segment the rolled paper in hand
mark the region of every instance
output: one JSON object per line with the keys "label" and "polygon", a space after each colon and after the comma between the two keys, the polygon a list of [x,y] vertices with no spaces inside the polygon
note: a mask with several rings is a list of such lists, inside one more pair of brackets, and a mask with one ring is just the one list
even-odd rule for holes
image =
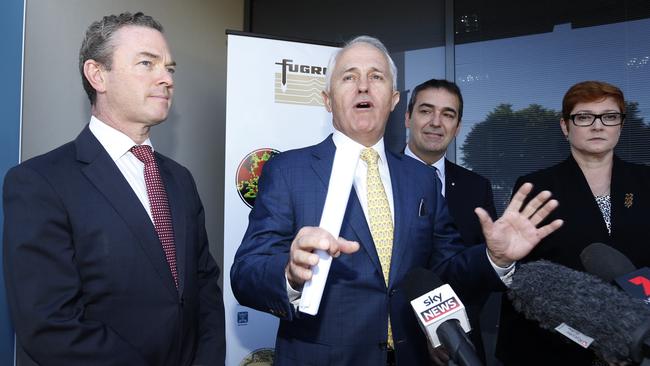
{"label": "rolled paper in hand", "polygon": [[[360,154],[362,148],[352,147],[336,149],[328,189],[319,227],[326,230],[334,237],[338,238],[354,179],[356,169]],[[299,311],[312,315],[317,314],[331,264],[332,258],[327,251],[318,250],[314,252],[319,256],[319,263],[312,267],[312,278],[304,284],[299,306]]]}

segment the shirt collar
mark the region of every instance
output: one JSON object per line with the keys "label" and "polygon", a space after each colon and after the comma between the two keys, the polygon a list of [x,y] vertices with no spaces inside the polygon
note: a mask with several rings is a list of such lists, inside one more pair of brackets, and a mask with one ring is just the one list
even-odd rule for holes
{"label": "shirt collar", "polygon": [[[365,146],[353,140],[342,132],[335,130],[332,137],[334,143],[337,148],[344,147],[350,149],[355,149],[360,152]],[[370,147],[379,154],[379,164],[386,164],[386,154],[384,146],[384,142],[383,137],[374,145]]]}
{"label": "shirt collar", "polygon": [[[116,161],[129,152],[132,147],[137,144],[129,137],[127,135],[103,122],[94,116],[91,116],[89,128],[93,134],[108,153],[112,160]],[[153,147],[149,138],[148,138],[141,144],[151,146],[153,151]]]}
{"label": "shirt collar", "polygon": [[440,177],[442,180],[445,176],[445,163],[446,155],[443,155],[440,159],[433,164],[431,165],[433,166],[437,169]]}
{"label": "shirt collar", "polygon": [[[430,165],[436,168],[441,179],[445,177],[445,162],[446,154],[439,159],[439,160],[432,164]],[[407,144],[404,151],[405,155],[409,156],[421,162],[426,165],[429,165],[421,159],[414,153],[413,153],[408,144]]]}

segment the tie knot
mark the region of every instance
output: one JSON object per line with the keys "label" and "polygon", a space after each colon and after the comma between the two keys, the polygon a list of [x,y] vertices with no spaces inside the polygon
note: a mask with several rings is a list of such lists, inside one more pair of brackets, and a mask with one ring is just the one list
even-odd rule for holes
{"label": "tie knot", "polygon": [[147,164],[155,162],[154,155],[151,146],[147,145],[135,145],[130,149],[133,154],[141,161],[145,164]]}
{"label": "tie knot", "polygon": [[364,148],[362,151],[360,156],[362,160],[366,162],[369,166],[372,165],[376,165],[379,157],[379,155],[374,149],[370,148]]}

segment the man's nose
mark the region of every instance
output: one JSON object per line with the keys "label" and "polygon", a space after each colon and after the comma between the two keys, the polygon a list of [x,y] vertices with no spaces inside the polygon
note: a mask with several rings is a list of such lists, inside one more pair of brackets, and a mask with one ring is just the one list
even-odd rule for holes
{"label": "man's nose", "polygon": [[429,124],[433,125],[434,126],[439,126],[441,121],[440,116],[441,118],[441,113],[438,111],[434,110],[431,114]]}
{"label": "man's nose", "polygon": [[368,91],[368,80],[364,78],[360,78],[358,84],[358,88],[360,92],[364,92],[364,93]]}
{"label": "man's nose", "polygon": [[167,67],[163,67],[160,73],[159,79],[159,83],[167,86],[170,87],[174,85],[173,77],[173,73]]}

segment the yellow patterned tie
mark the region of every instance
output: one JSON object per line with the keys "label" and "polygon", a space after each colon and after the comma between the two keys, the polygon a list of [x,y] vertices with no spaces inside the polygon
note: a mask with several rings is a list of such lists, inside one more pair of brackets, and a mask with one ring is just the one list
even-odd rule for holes
{"label": "yellow patterned tie", "polygon": [[[380,261],[386,285],[388,286],[393,240],[393,220],[387,196],[380,176],[377,162],[379,157],[378,153],[373,148],[366,148],[362,150],[361,159],[367,163],[367,198],[370,230]],[[391,348],[393,347],[392,330],[389,318],[388,327],[388,343]]]}

